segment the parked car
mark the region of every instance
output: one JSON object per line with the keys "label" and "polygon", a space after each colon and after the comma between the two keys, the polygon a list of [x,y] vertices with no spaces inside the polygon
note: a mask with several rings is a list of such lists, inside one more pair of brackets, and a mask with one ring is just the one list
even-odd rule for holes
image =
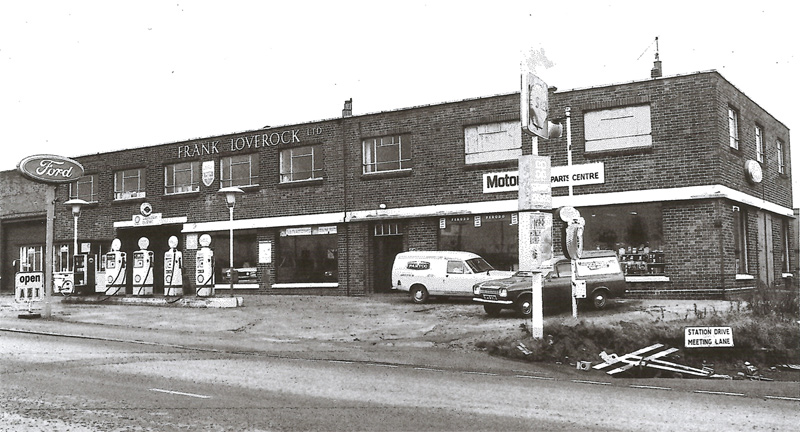
{"label": "parked car", "polygon": [[457,296],[470,297],[473,293],[472,287],[477,283],[489,280],[506,278],[511,276],[514,272],[496,270],[488,262],[478,255],[473,253],[460,251],[413,251],[396,254],[392,270],[393,289],[401,291],[408,291],[414,303],[424,303],[432,296]]}
{"label": "parked car", "polygon": [[[579,299],[579,304],[588,302],[596,309],[603,309],[607,304],[609,298],[624,297],[626,290],[626,281],[618,257],[614,251],[586,251],[578,261],[576,279],[586,281],[586,299]],[[530,317],[532,311],[531,292],[533,272],[519,271],[509,278],[478,283],[473,286],[473,300],[484,305],[484,309],[488,315],[496,316],[504,309],[513,309],[521,317]],[[559,256],[552,259],[553,269],[543,276],[542,298],[544,308],[571,303],[572,291],[572,274],[571,261],[563,256]]]}

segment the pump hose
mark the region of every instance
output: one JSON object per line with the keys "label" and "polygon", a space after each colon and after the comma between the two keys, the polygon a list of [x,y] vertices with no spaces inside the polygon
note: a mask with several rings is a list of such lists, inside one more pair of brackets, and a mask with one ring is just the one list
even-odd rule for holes
{"label": "pump hose", "polygon": [[[177,260],[177,255],[173,253],[173,258],[172,273],[170,273],[167,287],[172,289],[173,285],[172,284],[174,277],[175,272],[177,268],[176,266]],[[183,295],[177,297],[173,300],[169,300],[165,303],[169,304],[173,304],[177,302],[183,298]]]}
{"label": "pump hose", "polygon": [[[116,285],[117,281],[118,281],[120,276],[125,272],[126,268],[124,264],[124,262],[121,266],[121,271],[118,272],[117,275],[110,285],[112,286]],[[116,290],[112,294],[108,294],[103,298],[98,301],[104,301],[116,295],[122,286],[118,286]]]}
{"label": "pump hose", "polygon": [[148,267],[147,273],[142,281],[142,284],[140,284],[138,294],[136,295],[142,295],[142,291],[144,288],[144,283],[146,282],[147,278],[150,274],[152,269],[152,262]]}
{"label": "pump hose", "polygon": [[200,290],[208,287],[213,279],[214,268],[213,267],[213,262],[212,265],[212,277],[209,277],[200,287],[196,288],[196,296],[200,297],[199,296],[199,292]]}

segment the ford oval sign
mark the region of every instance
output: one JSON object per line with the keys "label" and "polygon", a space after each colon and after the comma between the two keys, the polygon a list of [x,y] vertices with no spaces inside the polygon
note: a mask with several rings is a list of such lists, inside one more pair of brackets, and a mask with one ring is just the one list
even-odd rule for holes
{"label": "ford oval sign", "polygon": [[18,171],[25,176],[35,181],[45,183],[69,183],[77,180],[84,175],[84,167],[79,163],[71,159],[55,155],[34,155],[24,158],[18,165]]}

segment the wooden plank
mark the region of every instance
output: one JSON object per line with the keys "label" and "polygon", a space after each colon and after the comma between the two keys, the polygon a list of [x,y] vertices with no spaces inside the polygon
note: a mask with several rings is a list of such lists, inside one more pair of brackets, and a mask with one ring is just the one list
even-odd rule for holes
{"label": "wooden plank", "polygon": [[635,358],[634,356],[631,360],[636,360],[625,365],[612,370],[607,372],[607,374],[611,375],[628,370],[636,366],[647,366],[646,362],[650,362],[673,353],[679,350],[677,348],[670,348],[663,351],[644,357]]}
{"label": "wooden plank", "polygon": [[[597,369],[601,369],[606,367],[611,366],[619,362],[627,362],[628,359],[632,357],[638,356],[647,352],[653,351],[662,347],[662,344],[655,344],[650,346],[633,352],[622,356],[617,356],[613,358],[611,362],[606,361],[597,365],[592,368]],[[613,353],[611,356],[615,356]]]}

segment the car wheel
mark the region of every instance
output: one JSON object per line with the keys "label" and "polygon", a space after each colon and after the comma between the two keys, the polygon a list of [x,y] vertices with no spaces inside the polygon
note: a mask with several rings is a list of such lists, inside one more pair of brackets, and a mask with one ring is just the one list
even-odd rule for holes
{"label": "car wheel", "polygon": [[530,296],[523,296],[518,299],[516,306],[516,311],[519,317],[527,318],[531,317],[532,313],[532,300]]}
{"label": "car wheel", "polygon": [[608,299],[608,295],[607,291],[603,290],[598,290],[593,293],[592,298],[592,303],[595,309],[600,310],[604,309],[606,307]]}
{"label": "car wheel", "polygon": [[491,304],[486,304],[483,306],[486,313],[490,316],[495,317],[500,315],[502,309],[500,306]]}
{"label": "car wheel", "polygon": [[411,288],[411,297],[414,303],[424,303],[428,300],[429,296],[427,289],[424,286],[418,285]]}

